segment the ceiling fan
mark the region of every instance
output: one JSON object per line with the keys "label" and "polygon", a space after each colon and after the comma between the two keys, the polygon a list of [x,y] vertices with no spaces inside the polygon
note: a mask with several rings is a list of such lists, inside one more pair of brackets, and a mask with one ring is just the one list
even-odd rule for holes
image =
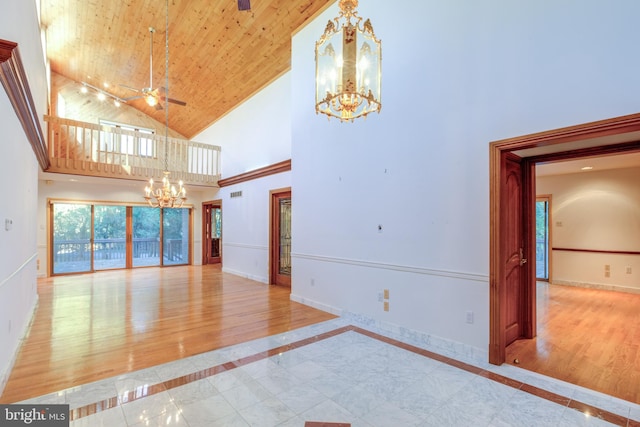
{"label": "ceiling fan", "polygon": [[139,95],[123,98],[124,101],[128,101],[142,98],[146,101],[148,105],[153,107],[157,110],[163,110],[162,101],[166,101],[172,103],[182,106],[186,106],[186,102],[166,97],[166,88],[161,86],[154,88],[152,83],[153,81],[153,35],[156,31],[154,27],[149,27],[149,31],[151,36],[150,41],[150,58],[149,81],[149,86],[139,89],[129,86],[120,84],[120,86],[139,93]]}

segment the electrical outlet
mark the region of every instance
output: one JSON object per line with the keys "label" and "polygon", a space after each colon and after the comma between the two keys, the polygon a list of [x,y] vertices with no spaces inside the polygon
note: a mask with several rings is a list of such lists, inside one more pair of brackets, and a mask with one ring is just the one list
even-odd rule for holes
{"label": "electrical outlet", "polygon": [[474,322],[474,312],[470,311],[466,312],[466,323],[471,324],[475,323]]}
{"label": "electrical outlet", "polygon": [[378,294],[378,302],[383,302],[383,294],[384,293],[380,292]]}
{"label": "electrical outlet", "polygon": [[389,299],[389,291],[388,289],[384,289],[384,299],[387,300]]}
{"label": "electrical outlet", "polygon": [[384,311],[387,312],[389,311],[389,303],[390,302],[386,301],[384,303]]}
{"label": "electrical outlet", "polygon": [[626,274],[632,274],[632,268],[631,266],[627,266],[626,269]]}

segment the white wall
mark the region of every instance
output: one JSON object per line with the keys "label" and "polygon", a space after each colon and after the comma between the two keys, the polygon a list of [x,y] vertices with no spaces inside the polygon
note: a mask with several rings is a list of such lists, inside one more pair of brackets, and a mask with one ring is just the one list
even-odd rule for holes
{"label": "white wall", "polygon": [[249,171],[280,162],[291,158],[291,78],[290,73],[286,73],[261,91],[193,138],[194,141],[222,146],[221,166],[222,178],[228,178]]}
{"label": "white wall", "polygon": [[[222,199],[222,267],[224,271],[264,283],[269,283],[269,221],[270,191],[290,186],[291,172],[285,172],[259,179],[223,188],[216,194],[215,199]],[[241,197],[229,198],[230,192],[243,192]],[[295,194],[292,197],[295,204]]]}
{"label": "white wall", "polygon": [[[640,168],[628,168],[619,170],[593,171],[574,174],[538,177],[536,181],[536,190],[538,194],[551,194],[551,222],[550,226],[552,246],[556,248],[614,251],[640,252]],[[607,254],[582,252],[553,251],[551,267],[552,283],[569,284],[593,287],[622,290],[640,293],[640,255]],[[604,265],[610,265],[610,277],[605,277]],[[631,273],[627,274],[627,267],[631,267]]]}
{"label": "white wall", "polygon": [[[292,184],[295,194],[293,209],[293,297],[307,303],[359,315],[407,328],[486,352],[488,344],[489,294],[489,192],[488,149],[490,141],[638,112],[640,59],[627,53],[634,50],[640,4],[634,0],[618,1],[614,5],[595,0],[537,1],[494,0],[479,2],[465,0],[413,2],[408,10],[383,0],[360,1],[359,14],[370,19],[383,47],[383,78],[382,113],[351,124],[314,115],[314,43],[323,31],[328,19],[338,15],[336,5],[294,36],[292,62]],[[377,296],[382,289],[390,289],[390,312],[384,312]],[[474,312],[474,324],[466,323],[467,312]]]}
{"label": "white wall", "polygon": [[[262,167],[277,163],[291,158],[291,73],[286,73],[193,139],[198,141],[222,146],[221,164],[222,178],[227,178]],[[223,271],[246,277],[265,283],[269,282],[269,191],[291,186],[291,172],[286,172],[206,192],[203,197],[207,200],[222,199],[222,257]],[[242,191],[242,197],[230,198],[230,192]],[[293,204],[296,195],[293,189]]]}
{"label": "white wall", "polygon": [[[37,177],[38,165],[34,154],[4,89],[0,86],[0,128],[2,132],[2,142],[0,146],[0,156],[4,160],[0,172],[0,189],[4,200],[0,205],[0,392],[4,387],[24,334],[28,326],[37,300],[36,277],[37,252],[36,247],[36,229]],[[3,1],[0,17],[0,38],[18,43],[18,47],[36,107],[40,116],[47,112],[47,83],[37,18],[35,1]],[[5,220],[13,221],[10,230],[5,227]]]}

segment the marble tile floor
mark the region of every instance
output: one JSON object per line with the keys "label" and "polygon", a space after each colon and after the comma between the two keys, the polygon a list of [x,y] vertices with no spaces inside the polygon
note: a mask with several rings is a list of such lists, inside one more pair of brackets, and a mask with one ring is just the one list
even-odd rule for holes
{"label": "marble tile floor", "polygon": [[339,318],[282,334],[248,342],[139,371],[42,396],[21,403],[53,404],[62,403],[70,405],[71,426],[104,427],[174,426],[178,427],[245,426],[304,426],[306,421],[348,423],[354,426],[617,426],[640,427],[640,405],[618,399],[507,365],[496,366],[465,359],[462,355],[445,355],[417,340],[413,342]]}

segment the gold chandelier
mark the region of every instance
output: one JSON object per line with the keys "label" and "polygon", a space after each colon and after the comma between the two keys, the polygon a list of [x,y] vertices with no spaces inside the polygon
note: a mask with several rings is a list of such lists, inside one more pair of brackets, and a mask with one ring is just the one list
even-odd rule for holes
{"label": "gold chandelier", "polygon": [[145,198],[151,207],[170,208],[181,208],[186,200],[186,190],[183,185],[183,181],[179,181],[179,188],[177,191],[175,186],[171,184],[169,178],[170,172],[165,170],[163,173],[162,186],[158,188],[154,188],[154,183],[153,179],[149,179],[149,185],[145,187]]}
{"label": "gold chandelier", "polygon": [[356,118],[363,117],[374,111],[381,112],[381,41],[376,38],[369,18],[361,25],[362,18],[357,15],[358,0],[339,0],[340,11],[339,16],[329,21],[322,36],[316,43],[315,51],[316,69],[316,112],[339,118],[341,122],[352,121]]}
{"label": "gold chandelier", "polygon": [[[151,207],[168,208],[181,208],[186,200],[186,190],[183,185],[183,181],[179,181],[179,188],[177,189],[170,182],[169,177],[170,173],[168,169],[168,140],[169,118],[168,113],[169,107],[168,103],[164,106],[165,112],[165,130],[164,153],[164,169],[161,187],[155,188],[153,179],[149,179],[149,185],[145,187],[145,198]],[[169,19],[169,1],[166,1],[166,21],[165,44],[165,76],[166,98],[169,99],[169,46],[168,41]]]}

